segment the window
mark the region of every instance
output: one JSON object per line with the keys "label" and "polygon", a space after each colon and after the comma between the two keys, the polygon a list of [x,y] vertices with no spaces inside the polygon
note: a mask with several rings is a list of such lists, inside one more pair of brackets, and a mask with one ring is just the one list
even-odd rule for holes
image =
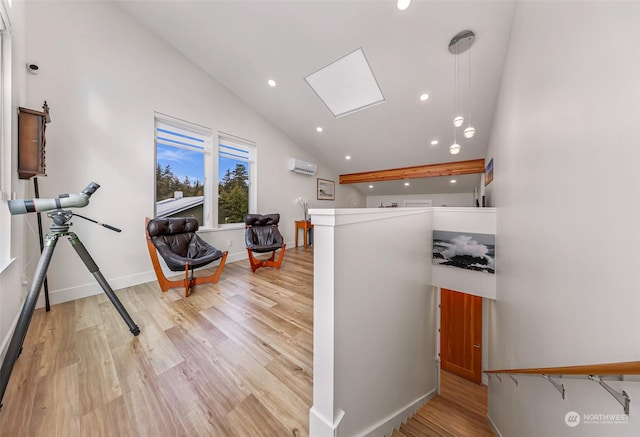
{"label": "window", "polygon": [[210,194],[211,188],[207,188],[207,181],[212,179],[208,176],[211,172],[212,131],[203,127],[156,114],[155,131],[156,155],[156,204],[155,217],[190,216],[196,217],[202,226],[211,226],[210,211],[211,207]]}
{"label": "window", "polygon": [[223,225],[242,223],[247,213],[256,211],[256,193],[255,174],[256,150],[254,142],[232,135],[219,132],[218,161],[218,224]]}
{"label": "window", "polygon": [[213,131],[209,129],[160,114],[156,114],[155,123],[156,164],[155,173],[155,217],[195,216],[203,227],[215,227],[243,223],[245,214],[256,211],[257,200],[256,189],[256,148],[254,142],[232,135],[220,132],[218,137],[217,168],[215,164],[216,153],[213,144]]}
{"label": "window", "polygon": [[0,2],[0,201],[0,272],[5,267],[10,258],[11,234],[11,219],[8,209],[4,204],[11,193],[11,134],[11,82],[10,78],[11,64],[11,35],[9,30],[5,25],[6,21],[6,12]]}

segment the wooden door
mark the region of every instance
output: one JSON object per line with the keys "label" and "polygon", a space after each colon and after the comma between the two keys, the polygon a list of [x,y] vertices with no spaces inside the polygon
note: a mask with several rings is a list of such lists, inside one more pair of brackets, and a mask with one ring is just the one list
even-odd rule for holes
{"label": "wooden door", "polygon": [[483,298],[451,290],[441,289],[441,368],[460,376],[480,384],[482,372],[482,299]]}

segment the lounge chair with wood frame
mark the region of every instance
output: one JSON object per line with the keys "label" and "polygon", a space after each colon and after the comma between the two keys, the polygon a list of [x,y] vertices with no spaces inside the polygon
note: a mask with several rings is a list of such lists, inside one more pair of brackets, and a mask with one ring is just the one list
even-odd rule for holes
{"label": "lounge chair with wood frame", "polygon": [[[189,296],[191,288],[196,285],[208,283],[217,283],[225,264],[228,253],[227,251],[222,252],[206,242],[196,234],[199,224],[196,218],[160,218],[152,219],[146,218],[145,227],[148,248],[152,263],[160,286],[164,293],[171,288],[185,287],[185,297]],[[193,270],[211,263],[220,258],[220,262],[214,274],[206,276],[194,277]],[[185,273],[184,278],[179,280],[168,280],[162,271],[157,253],[160,254],[171,271]],[[188,276],[191,270],[191,277]]]}
{"label": "lounge chair with wood frame", "polygon": [[[261,215],[259,214],[247,214],[245,217],[245,241],[251,268],[254,273],[259,267],[270,266],[279,269],[282,262],[286,247],[283,237],[278,230],[278,226],[280,215],[276,214]],[[258,259],[254,257],[254,253],[267,253],[272,252],[271,257],[267,259]],[[277,249],[281,249],[277,261],[275,258]]]}

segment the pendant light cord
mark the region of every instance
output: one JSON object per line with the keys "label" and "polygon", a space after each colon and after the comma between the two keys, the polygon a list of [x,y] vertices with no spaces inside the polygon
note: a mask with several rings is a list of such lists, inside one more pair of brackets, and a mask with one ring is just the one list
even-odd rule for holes
{"label": "pendant light cord", "polygon": [[469,112],[468,121],[468,126],[471,127],[471,73],[471,45],[468,49],[468,54],[469,52],[468,59],[468,108]]}

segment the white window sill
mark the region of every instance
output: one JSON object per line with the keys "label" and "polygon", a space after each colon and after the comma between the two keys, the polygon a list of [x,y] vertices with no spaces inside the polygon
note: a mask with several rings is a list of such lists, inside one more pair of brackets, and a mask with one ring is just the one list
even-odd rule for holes
{"label": "white window sill", "polygon": [[16,258],[12,258],[8,259],[0,259],[0,274],[1,274],[14,262]]}
{"label": "white window sill", "polygon": [[244,229],[244,224],[242,223],[236,223],[238,224],[220,225],[219,227],[215,228],[200,228],[199,227],[198,232],[208,233],[206,232],[216,232],[233,230]]}

